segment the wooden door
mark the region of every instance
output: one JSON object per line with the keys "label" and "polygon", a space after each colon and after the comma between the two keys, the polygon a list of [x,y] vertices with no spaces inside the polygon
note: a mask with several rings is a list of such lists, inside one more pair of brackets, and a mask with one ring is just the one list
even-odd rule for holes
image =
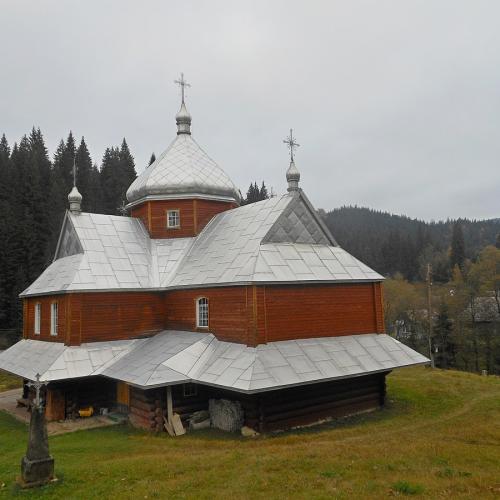
{"label": "wooden door", "polygon": [[117,382],[117,403],[118,405],[122,405],[128,407],[130,403],[130,386],[124,382]]}
{"label": "wooden door", "polygon": [[63,391],[59,389],[47,388],[46,397],[46,417],[48,421],[59,420],[65,420],[65,395]]}

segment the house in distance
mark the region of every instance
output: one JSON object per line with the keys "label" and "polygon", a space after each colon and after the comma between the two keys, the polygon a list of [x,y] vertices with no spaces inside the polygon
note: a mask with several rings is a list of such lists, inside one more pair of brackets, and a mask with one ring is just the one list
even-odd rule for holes
{"label": "house in distance", "polygon": [[300,176],[293,157],[294,141],[290,134],[291,162],[286,174],[288,193],[241,207],[239,191],[228,176],[203,150],[191,136],[191,118],[183,98],[176,119],[178,133],[168,148],[133,182],[127,192],[129,217],[81,213],[81,197],[75,185],[69,196],[70,207],[65,216],[53,262],[21,295],[24,305],[23,339],[0,355],[0,369],[23,377],[26,382],[35,380],[37,373],[46,384],[45,401],[47,419],[73,418],[83,407],[122,409],[134,425],[158,431],[177,413],[185,424],[195,411],[208,409],[210,400],[229,399],[242,407],[244,424],[258,431],[282,429],[377,408],[385,404],[385,376],[395,368],[425,363],[429,360],[384,333],[382,298],[383,277],[341,249],[299,186]]}

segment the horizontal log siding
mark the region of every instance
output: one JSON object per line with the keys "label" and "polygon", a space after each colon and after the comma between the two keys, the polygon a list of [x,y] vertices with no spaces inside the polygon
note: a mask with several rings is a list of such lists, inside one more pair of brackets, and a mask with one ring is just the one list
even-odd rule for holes
{"label": "horizontal log siding", "polygon": [[[25,312],[24,316],[23,333],[23,337],[29,339],[33,339],[56,342],[65,342],[68,329],[68,295],[51,295],[53,296],[34,297],[24,299],[24,308]],[[58,332],[57,336],[50,335],[51,321],[51,303],[55,301],[58,302]],[[35,303],[41,303],[41,322],[40,335],[34,335],[35,315]]]}
{"label": "horizontal log siding", "polygon": [[268,342],[293,339],[362,334],[383,332],[382,304],[380,298],[380,292],[374,293],[380,284],[358,284],[344,285],[305,285],[279,286],[265,286],[265,310],[258,314],[265,314],[265,337]]}
{"label": "horizontal log siding", "polygon": [[150,231],[150,225],[148,212],[149,208],[149,202],[144,203],[132,208],[130,214],[133,217],[141,219],[141,220],[146,228]]}
{"label": "horizontal log siding", "polygon": [[[238,286],[164,292],[124,292],[78,293],[25,299],[24,314],[24,338],[64,342],[69,345],[78,345],[83,342],[128,339],[165,329],[196,331],[196,298],[207,297],[209,301],[209,328],[197,330],[213,332],[220,340],[242,343],[252,346],[273,341],[306,338],[364,334],[384,331],[381,289],[380,283],[368,284],[334,285]],[[57,337],[50,336],[50,303],[55,300],[59,303],[58,333]],[[37,302],[42,304],[41,336],[34,336],[34,309]]]}
{"label": "horizontal log siding", "polygon": [[[157,200],[147,201],[131,209],[131,216],[139,218],[143,221],[152,238],[170,238],[189,237],[196,236],[216,214],[238,206],[234,203],[199,199],[180,199],[178,200]],[[180,211],[180,228],[176,229],[171,228],[167,228],[167,211],[177,209]]]}
{"label": "horizontal log siding", "polygon": [[259,399],[260,412],[258,427],[250,421],[251,426],[260,431],[267,431],[287,429],[291,427],[310,424],[322,419],[333,417],[342,417],[377,408],[383,405],[385,397],[385,377],[387,373],[371,375],[309,385],[261,393]]}
{"label": "horizontal log siding", "polygon": [[[248,292],[247,288],[251,287],[240,286],[208,289],[184,290],[169,292],[165,295],[166,329],[174,329],[194,331],[209,331],[217,336],[220,340],[243,343],[247,342],[249,328],[248,323],[250,319],[247,314],[247,300],[251,301],[251,297],[247,298]],[[209,302],[209,328],[196,328],[196,299],[200,297],[207,297]]]}
{"label": "horizontal log siding", "polygon": [[[130,338],[164,329],[164,321],[165,317],[163,296],[159,293],[139,292],[116,292],[111,293],[98,293],[76,294],[81,301],[81,311],[80,342],[91,342],[109,340],[118,340]],[[72,339],[77,338],[72,335]]]}
{"label": "horizontal log siding", "polygon": [[196,234],[199,234],[202,230],[210,221],[217,214],[236,207],[239,206],[234,203],[225,202],[200,199],[195,201],[196,213],[197,224],[196,225]]}

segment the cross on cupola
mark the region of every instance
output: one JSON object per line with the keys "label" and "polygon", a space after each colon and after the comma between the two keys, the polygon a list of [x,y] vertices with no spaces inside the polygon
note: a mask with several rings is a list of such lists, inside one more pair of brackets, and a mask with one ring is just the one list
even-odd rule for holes
{"label": "cross on cupola", "polygon": [[288,191],[290,192],[299,190],[298,184],[300,179],[300,173],[295,165],[294,160],[294,150],[300,146],[296,141],[293,135],[293,131],[294,130],[290,129],[290,133],[288,137],[282,141],[287,145],[290,151],[290,165],[287,171],[286,176],[288,184]]}
{"label": "cross on cupola", "polygon": [[188,88],[192,86],[184,79],[184,75],[182,72],[179,80],[174,80],[174,84],[175,83],[181,87],[182,99],[182,103],[186,102],[185,101],[185,88],[188,87]]}
{"label": "cross on cupola", "polygon": [[174,83],[180,86],[181,90],[182,98],[181,107],[179,111],[176,116],[176,121],[178,129],[177,135],[186,134],[190,135],[191,116],[187,110],[185,103],[185,88],[192,86],[184,79],[184,75],[182,72],[179,80],[174,80]]}
{"label": "cross on cupola", "polygon": [[291,162],[294,162],[294,149],[300,146],[296,141],[294,137],[293,136],[293,129],[290,129],[290,134],[287,138],[283,140],[283,143],[287,144],[288,147],[290,151],[290,154]]}

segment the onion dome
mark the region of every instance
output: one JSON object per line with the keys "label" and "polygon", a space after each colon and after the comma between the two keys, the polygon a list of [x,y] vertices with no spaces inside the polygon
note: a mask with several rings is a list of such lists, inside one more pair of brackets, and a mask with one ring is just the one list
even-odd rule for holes
{"label": "onion dome", "polygon": [[300,173],[296,166],[295,165],[294,161],[292,160],[288,169],[287,168],[286,177],[288,184],[288,189],[287,189],[289,192],[294,191],[298,191],[299,189],[298,185],[300,180]]}
{"label": "onion dome", "polygon": [[126,194],[129,204],[135,205],[146,199],[202,198],[219,200],[240,203],[239,191],[228,176],[205,152],[192,137],[190,129],[191,123],[191,116],[188,111],[183,100],[179,111],[176,116],[177,130],[177,136],[167,149],[148,168],[143,171],[131,185]]}
{"label": "onion dome", "polygon": [[70,211],[74,213],[80,213],[81,211],[81,207],[82,197],[75,184],[68,196],[68,199],[70,207]]}

